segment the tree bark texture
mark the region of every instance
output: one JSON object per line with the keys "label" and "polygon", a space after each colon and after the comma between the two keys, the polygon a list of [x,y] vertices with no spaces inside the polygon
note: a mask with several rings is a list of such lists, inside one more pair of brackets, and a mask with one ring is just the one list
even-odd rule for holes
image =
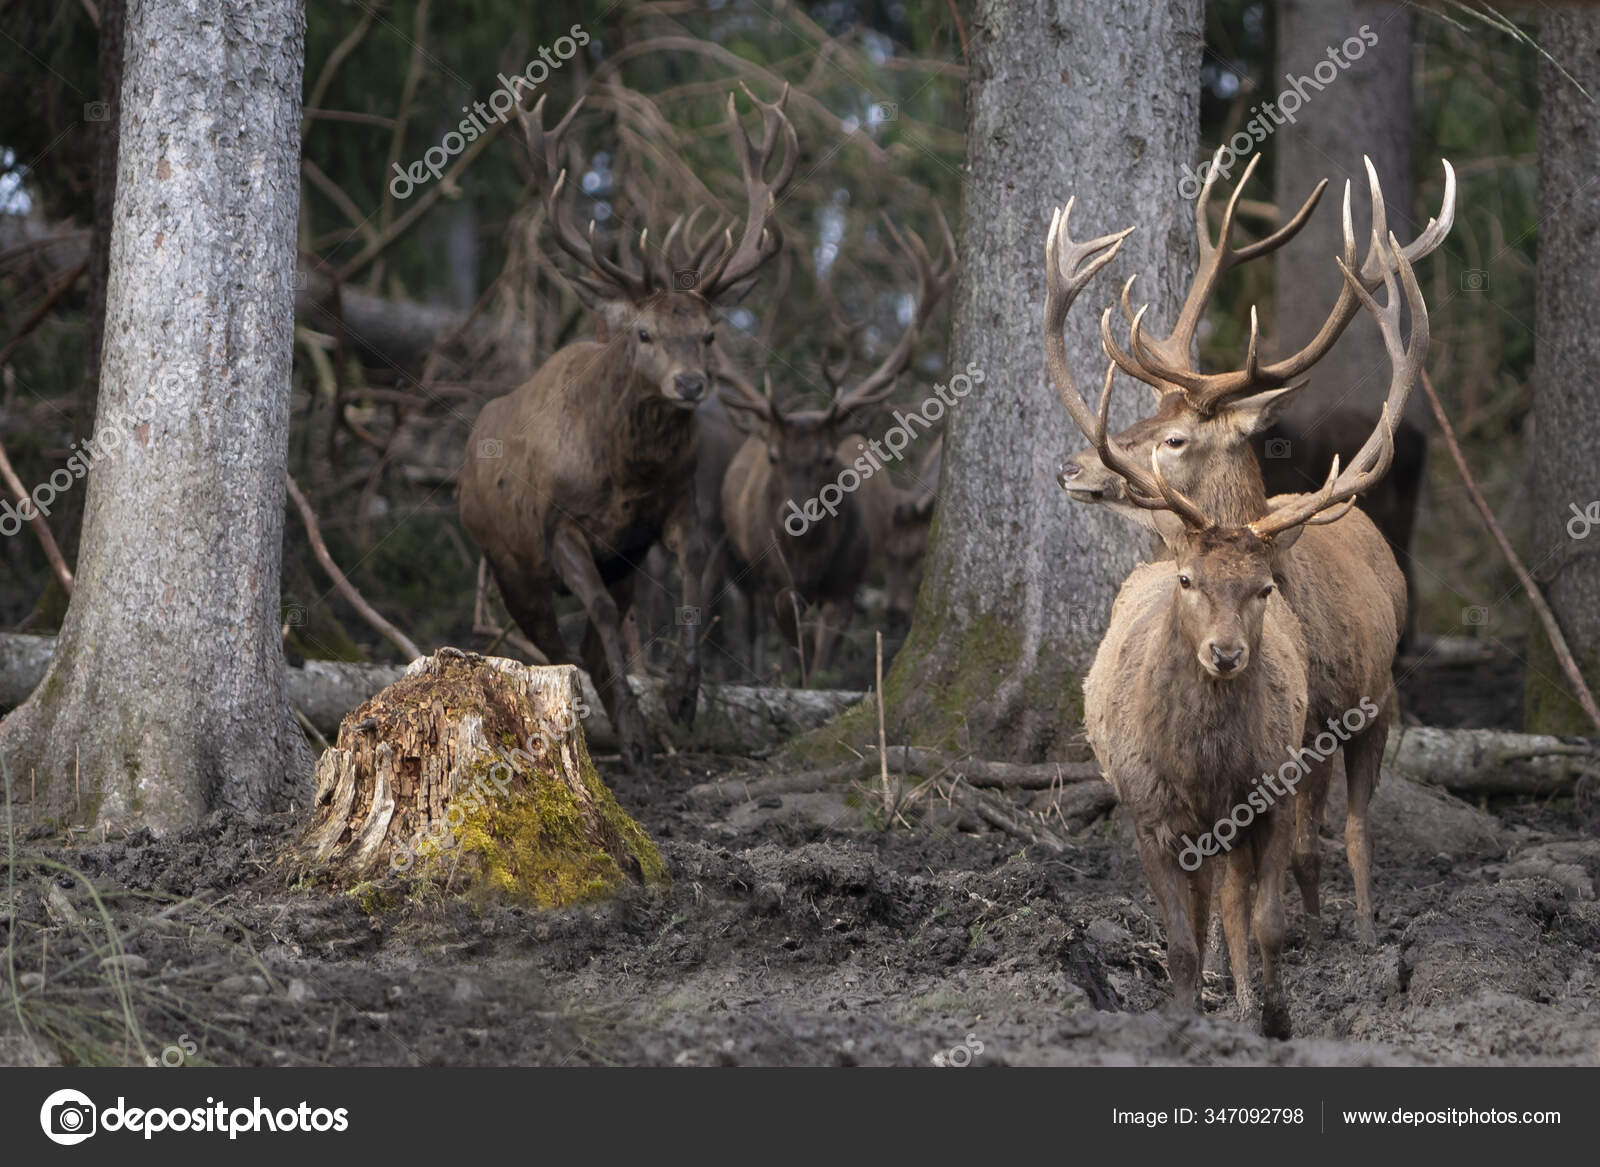
{"label": "tree bark texture", "polygon": [[[950,410],[937,513],[913,628],[885,683],[890,742],[953,747],[991,758],[1025,760],[1060,757],[1082,722],[1081,683],[1108,620],[1111,599],[1146,544],[1126,524],[1098,508],[1072,505],[1054,481],[1062,456],[1086,444],[1061,405],[1046,371],[1041,329],[1045,289],[1044,249],[1052,210],[1076,195],[1071,231],[1081,239],[1137,224],[1117,259],[1084,294],[1067,322],[1067,345],[1081,389],[1095,394],[1105,367],[1098,336],[1098,314],[1132,273],[1157,325],[1171,321],[1195,260],[1191,205],[1178,195],[1182,167],[1195,156],[1202,24],[1201,0],[979,0],[972,17],[967,159],[959,237],[959,268],[950,368],[980,370],[984,378]],[[1113,431],[1151,409],[1146,390],[1124,382],[1111,412]],[[859,729],[875,728],[875,712],[861,712]]]}
{"label": "tree bark texture", "polygon": [[[1578,86],[1600,93],[1600,13],[1586,6],[1548,8],[1541,24],[1540,41],[1573,78],[1545,59],[1540,62],[1539,162],[1540,210],[1536,305],[1536,393],[1528,458],[1533,509],[1533,553],[1528,559],[1590,690],[1600,692],[1600,440],[1600,409],[1594,388],[1600,376],[1600,344],[1592,320],[1600,295],[1600,273],[1595,262],[1600,240],[1600,114]],[[1530,633],[1524,725],[1531,732],[1588,733],[1591,725],[1570,693],[1545,635],[1537,627]]]}
{"label": "tree bark texture", "polygon": [[188,0],[130,0],[127,6],[116,191],[99,402],[86,482],[62,485],[88,492],[74,594],[48,674],[29,700],[0,724],[0,744],[16,793],[37,789],[34,818],[147,825],[159,833],[193,823],[218,806],[264,811],[309,801],[311,756],[286,699],[278,620],[292,337],[304,18],[299,0],[214,4]]}

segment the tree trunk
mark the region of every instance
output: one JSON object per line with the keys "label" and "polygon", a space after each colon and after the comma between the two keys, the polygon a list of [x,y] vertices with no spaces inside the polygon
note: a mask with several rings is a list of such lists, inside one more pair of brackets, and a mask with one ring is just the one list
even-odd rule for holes
{"label": "tree trunk", "polygon": [[402,680],[375,696],[345,719],[336,744],[318,762],[314,817],[294,855],[295,867],[347,886],[393,875],[436,882],[451,891],[490,890],[550,908],[609,896],[630,880],[645,884],[663,881],[666,872],[655,846],[600,781],[584,740],[577,670],[570,666],[526,666],[449,649],[412,663]]}
{"label": "tree trunk", "polygon": [[[1600,167],[1600,120],[1580,85],[1592,94],[1600,90],[1600,12],[1575,6],[1548,9],[1539,38],[1572,77],[1571,81],[1550,61],[1540,60],[1540,230],[1536,301],[1537,379],[1529,457],[1534,518],[1532,563],[1580,670],[1591,690],[1600,692],[1600,523],[1600,458],[1600,419],[1593,388],[1600,375],[1600,354],[1590,316],[1600,299],[1600,271],[1594,266],[1596,243],[1600,238]],[[1567,687],[1544,633],[1536,627],[1530,634],[1524,725],[1530,732],[1589,733],[1594,731]]]}
{"label": "tree trunk", "polygon": [[[1372,223],[1363,154],[1370,157],[1383,184],[1388,226],[1403,243],[1413,240],[1427,220],[1417,221],[1411,176],[1411,15],[1403,5],[1372,0],[1278,0],[1274,68],[1262,100],[1276,103],[1284,95],[1280,116],[1294,122],[1276,127],[1269,146],[1276,156],[1276,202],[1282,217],[1301,204],[1321,177],[1331,180],[1324,200],[1295,241],[1274,256],[1275,316],[1270,345],[1275,357],[1295,351],[1318,332],[1341,291],[1342,277],[1331,259],[1342,252],[1341,200],[1346,179],[1352,186],[1352,213],[1359,258],[1365,254]],[[1317,490],[1336,454],[1346,464],[1365,443],[1389,385],[1390,365],[1378,326],[1368,313],[1359,312],[1337,344],[1317,365],[1307,388],[1297,393],[1286,414],[1257,443],[1269,494]],[[1429,412],[1423,393],[1412,393],[1396,433],[1396,456],[1387,477],[1359,501],[1390,544],[1410,586],[1410,542],[1424,480]],[[1245,158],[1232,171],[1237,180]]]}
{"label": "tree trunk", "polygon": [[95,125],[96,143],[92,232],[89,247],[85,317],[83,415],[86,427],[94,415],[101,364],[119,145],[118,120],[121,103],[122,64],[126,0],[102,0],[99,7],[98,83],[100,112],[107,115]]}
{"label": "tree trunk", "polygon": [[[1144,545],[1125,523],[1096,507],[1073,505],[1054,482],[1062,456],[1086,444],[1059,403],[1045,367],[1041,330],[1045,287],[1044,248],[1052,209],[1075,195],[1074,235],[1083,238],[1138,224],[1112,268],[1101,275],[1067,322],[1067,344],[1081,382],[1092,392],[1104,367],[1098,336],[1099,310],[1133,272],[1157,322],[1171,319],[1194,258],[1192,207],[1178,195],[1182,168],[1195,158],[1202,31],[1200,0],[1155,0],[1137,5],[1086,0],[980,0],[973,13],[967,151],[950,369],[981,369],[984,379],[950,410],[937,513],[912,631],[885,683],[891,742],[953,747],[992,758],[1037,760],[1062,753],[1082,722],[1081,683],[1108,620],[1111,599]],[[1113,430],[1130,424],[1150,402],[1124,385],[1111,414]]]}
{"label": "tree trunk", "polygon": [[134,0],[127,9],[116,199],[97,423],[75,591],[49,671],[38,690],[0,725],[0,745],[17,793],[36,788],[35,818],[147,826],[159,832],[191,824],[219,806],[266,811],[309,800],[310,754],[286,701],[278,618],[291,355],[304,19],[298,0],[224,4],[222,12],[169,0]]}
{"label": "tree trunk", "polygon": [[[1277,0],[1275,72],[1268,80],[1264,100],[1275,100],[1281,92],[1302,93],[1304,100],[1292,123],[1276,127],[1270,143],[1276,154],[1276,202],[1282,217],[1301,204],[1321,177],[1331,180],[1324,201],[1294,241],[1275,255],[1276,350],[1283,356],[1305,344],[1320,328],[1341,291],[1342,277],[1331,259],[1343,251],[1339,206],[1346,179],[1352,185],[1352,212],[1359,258],[1365,254],[1371,223],[1363,154],[1370,157],[1383,183],[1388,226],[1404,244],[1413,240],[1426,222],[1414,214],[1411,174],[1411,16],[1402,5],[1378,0]],[[1390,365],[1376,321],[1362,311],[1316,368],[1310,385],[1298,395],[1290,416],[1311,423],[1334,407],[1356,405],[1375,419],[1389,385]],[[1426,429],[1429,408],[1420,392],[1407,401],[1406,419]],[[1340,67],[1329,55],[1331,49],[1348,67]],[[1248,156],[1232,170],[1236,181]],[[1317,475],[1317,485],[1327,476],[1326,464]]]}

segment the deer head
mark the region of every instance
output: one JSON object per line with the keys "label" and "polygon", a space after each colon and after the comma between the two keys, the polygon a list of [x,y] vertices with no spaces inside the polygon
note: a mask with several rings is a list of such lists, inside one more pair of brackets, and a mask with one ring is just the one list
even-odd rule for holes
{"label": "deer head", "polygon": [[[736,243],[731,229],[714,220],[701,234],[695,228],[704,208],[673,222],[658,248],[652,248],[648,227],[639,232],[636,259],[624,234],[615,261],[595,245],[595,224],[591,221],[586,235],[579,232],[560,199],[568,176],[561,164],[561,141],[583,101],[576,102],[558,124],[547,133],[542,124],[543,96],[530,114],[518,108],[553,237],[558,246],[585,269],[572,283],[583,302],[600,316],[602,340],[622,347],[635,380],[655,386],[663,398],[680,407],[693,408],[712,384],[711,362],[719,305],[737,301],[753,284],[755,271],[781,249],[782,235],[775,218],[776,199],[791,179],[798,159],[797,137],[783,110],[788,87],[776,103],[764,103],[744,90],[763,115],[763,136],[759,147],[752,142],[741,123],[734,95],[729,93],[727,115],[730,136],[743,173],[746,199],[744,226]],[[764,177],[782,138],[785,150],[773,179]]]}
{"label": "deer head", "polygon": [[[1266,496],[1249,438],[1272,424],[1306,381],[1301,377],[1326,353],[1365,303],[1362,298],[1390,276],[1394,267],[1384,259],[1390,248],[1382,189],[1369,159],[1366,163],[1372,207],[1372,234],[1356,281],[1346,280],[1334,308],[1315,337],[1303,349],[1281,361],[1265,364],[1259,361],[1256,313],[1252,308],[1250,341],[1243,368],[1219,373],[1200,373],[1190,355],[1198,322],[1222,272],[1283,246],[1302,228],[1327,185],[1321,182],[1290,222],[1265,239],[1236,249],[1231,241],[1234,210],[1257,160],[1253,158],[1226,208],[1216,243],[1211,240],[1205,217],[1212,183],[1208,179],[1197,201],[1196,228],[1200,243],[1200,264],[1173,329],[1165,338],[1149,339],[1143,334],[1144,307],[1135,312],[1130,305],[1131,279],[1122,288],[1121,309],[1130,330],[1129,349],[1120,348],[1112,333],[1110,307],[1101,318],[1102,348],[1119,369],[1151,386],[1158,398],[1157,411],[1112,438],[1142,465],[1154,454],[1170,482],[1226,521],[1243,521],[1265,511]],[[1125,504],[1120,477],[1110,472],[1091,448],[1070,456],[1063,464],[1057,481],[1077,501],[1109,503],[1128,517],[1149,525],[1149,512]],[[1060,327],[1076,291],[1067,272],[1051,262],[1046,313],[1046,348],[1059,392],[1066,358]],[[1444,240],[1453,223],[1455,192],[1454,171],[1446,160],[1442,210],[1412,244],[1396,252],[1409,266],[1430,253]],[[1343,199],[1343,269],[1357,270],[1349,183]],[[1412,381],[1392,387],[1385,407],[1390,418],[1401,418]],[[1064,218],[1052,228],[1051,254],[1060,259],[1073,249]]]}
{"label": "deer head", "polygon": [[[1050,368],[1063,404],[1093,446],[1103,469],[1120,481],[1119,499],[1127,506],[1148,512],[1175,560],[1173,610],[1178,635],[1201,669],[1216,679],[1232,679],[1246,671],[1259,643],[1266,602],[1273,592],[1277,557],[1291,546],[1305,525],[1335,521],[1386,472],[1393,457],[1393,422],[1417,378],[1429,344],[1428,313],[1407,252],[1391,234],[1372,240],[1373,279],[1385,285],[1385,304],[1379,305],[1365,285],[1367,267],[1355,272],[1347,199],[1345,256],[1337,260],[1351,301],[1369,312],[1378,322],[1393,369],[1387,399],[1371,437],[1342,472],[1337,457],[1321,491],[1292,497],[1245,523],[1219,522],[1168,477],[1161,443],[1131,444],[1107,433],[1110,398],[1121,361],[1110,353],[1098,410],[1092,413],[1079,392],[1066,360],[1061,330],[1067,308],[1092,276],[1114,257],[1127,231],[1077,244],[1067,231],[1071,204],[1053,218],[1047,249],[1049,269],[1046,321]],[[1411,319],[1411,336],[1402,340],[1399,283],[1403,285]],[[1254,334],[1245,370],[1256,364]],[[1378,207],[1377,178],[1368,168]]]}
{"label": "deer head", "polygon": [[950,286],[954,268],[954,240],[941,214],[942,251],[937,261],[914,230],[901,233],[885,215],[884,221],[891,238],[916,271],[916,310],[894,347],[872,371],[853,384],[848,382],[851,353],[860,325],[845,329],[844,357],[835,365],[824,360],[821,372],[831,391],[829,404],[823,409],[783,410],[775,401],[769,376],[763,393],[757,393],[747,380],[730,370],[722,374],[736,395],[725,398],[736,424],[765,443],[775,482],[780,482],[788,498],[799,501],[814,497],[826,485],[837,480],[845,466],[838,453],[843,437],[868,425],[892,392],[897,378],[910,365],[920,331]]}

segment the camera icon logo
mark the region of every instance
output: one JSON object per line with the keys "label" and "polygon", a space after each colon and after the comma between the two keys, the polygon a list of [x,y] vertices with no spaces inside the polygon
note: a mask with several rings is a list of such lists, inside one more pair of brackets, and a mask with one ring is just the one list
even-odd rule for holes
{"label": "camera icon logo", "polygon": [[477,446],[477,458],[482,459],[499,459],[504,457],[504,442],[499,439],[481,439]]}
{"label": "camera icon logo", "polygon": [[869,121],[873,124],[881,124],[898,120],[899,114],[899,107],[896,103],[888,102],[881,102],[875,104],[872,108]]}
{"label": "camera icon logo", "polygon": [[1489,608],[1482,606],[1471,606],[1462,609],[1462,624],[1470,626],[1486,626],[1489,622]]}
{"label": "camera icon logo", "polygon": [[1291,458],[1292,454],[1292,444],[1288,439],[1278,438],[1268,439],[1264,444],[1264,453],[1266,458],[1279,460]]}
{"label": "camera icon logo", "polygon": [[306,623],[306,610],[304,606],[296,603],[285,605],[283,612],[283,624],[289,627],[303,627]]}
{"label": "camera icon logo", "polygon": [[45,1135],[53,1142],[60,1145],[77,1145],[97,1132],[97,1107],[86,1095],[76,1090],[62,1089],[50,1094],[41,1107],[40,1122]]}
{"label": "camera icon logo", "polygon": [[102,101],[95,101],[84,104],[84,120],[88,122],[105,122],[110,120],[110,103]]}
{"label": "camera icon logo", "polygon": [[675,269],[673,273],[673,286],[675,291],[693,291],[699,286],[700,276],[699,269],[687,268],[685,269]]}
{"label": "camera icon logo", "polygon": [[676,608],[675,621],[679,626],[696,627],[701,624],[701,608],[693,606],[685,606]]}
{"label": "camera icon logo", "polygon": [[1466,292],[1482,292],[1488,289],[1489,283],[1489,275],[1487,271],[1482,269],[1467,269],[1462,272],[1461,279],[1461,291]]}

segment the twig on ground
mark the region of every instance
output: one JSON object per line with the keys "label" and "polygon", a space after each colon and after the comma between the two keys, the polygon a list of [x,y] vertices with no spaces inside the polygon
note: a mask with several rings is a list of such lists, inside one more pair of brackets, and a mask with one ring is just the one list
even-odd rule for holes
{"label": "twig on ground", "polygon": [[317,520],[304,495],[291,475],[285,474],[287,489],[299,512],[306,529],[315,557],[332,580],[336,588],[372,628],[396,645],[409,661],[425,655],[407,636],[372,608],[334,562],[322,538]]}
{"label": "twig on ground", "polygon": [[36,508],[32,506],[25,488],[13,469],[2,444],[0,444],[0,478],[12,494],[19,508],[19,514],[25,510],[33,512],[27,518],[53,571],[69,596],[73,590],[74,578],[50,530],[44,515]]}

